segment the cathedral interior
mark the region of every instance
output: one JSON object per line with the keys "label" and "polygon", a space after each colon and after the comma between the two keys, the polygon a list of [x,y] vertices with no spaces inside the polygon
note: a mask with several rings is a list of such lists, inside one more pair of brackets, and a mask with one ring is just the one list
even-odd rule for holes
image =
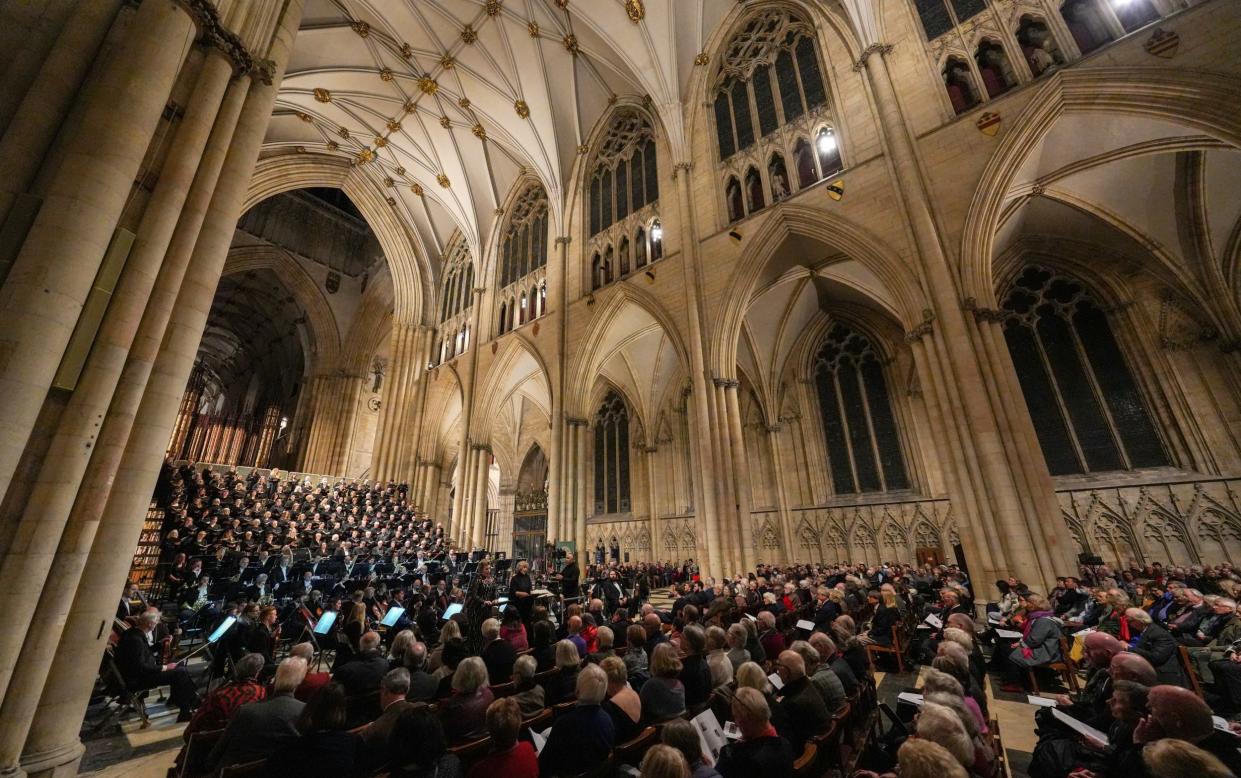
{"label": "cathedral interior", "polygon": [[0,4],[0,592],[39,611],[0,632],[0,774],[72,775],[81,758],[80,725],[117,595],[141,563],[144,524],[165,461],[324,483],[399,484],[419,514],[442,526],[451,548],[535,560],[568,548],[583,561],[616,544],[624,563],[694,561],[704,576],[737,576],[766,563],[959,564],[978,582],[1014,576],[1043,591],[1089,556],[1109,565],[1217,566],[1241,561],[1241,2],[1223,0],[31,0]]}

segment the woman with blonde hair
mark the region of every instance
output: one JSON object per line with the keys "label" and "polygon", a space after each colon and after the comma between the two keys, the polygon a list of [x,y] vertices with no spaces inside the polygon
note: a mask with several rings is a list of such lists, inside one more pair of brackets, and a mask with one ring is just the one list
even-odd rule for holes
{"label": "woman with blonde hair", "polygon": [[900,778],[969,778],[969,774],[946,748],[930,740],[919,738],[909,738],[899,749],[897,755]]}
{"label": "woman with blonde hair", "polygon": [[434,673],[443,663],[443,653],[444,647],[450,640],[462,638],[460,626],[456,620],[448,619],[440,630],[438,643],[428,659],[428,671]]}
{"label": "woman with blonde hair", "polygon": [[649,749],[641,761],[639,770],[641,778],[690,778],[690,768],[683,754],[678,749],[662,744],[657,744]]}
{"label": "woman with blonde hair", "polygon": [[1162,738],[1145,746],[1142,750],[1142,759],[1151,774],[1163,778],[1229,778],[1234,775],[1218,757],[1184,740],[1173,738]]}
{"label": "woman with blonde hair", "polygon": [[652,654],[650,664],[651,678],[642,685],[640,697],[643,714],[649,723],[657,724],[685,714],[685,687],[679,679],[683,666],[675,648],[670,643],[659,643]]}
{"label": "woman with blonde hair", "polygon": [[445,733],[451,744],[461,743],[483,737],[486,733],[486,711],[495,698],[490,688],[486,667],[481,657],[474,656],[461,659],[452,677],[452,695],[439,705]]}
{"label": "woman with blonde hair", "polygon": [[545,703],[550,706],[560,703],[573,696],[581,663],[581,658],[576,645],[572,641],[565,639],[558,642],[555,648],[556,672],[545,682]]}

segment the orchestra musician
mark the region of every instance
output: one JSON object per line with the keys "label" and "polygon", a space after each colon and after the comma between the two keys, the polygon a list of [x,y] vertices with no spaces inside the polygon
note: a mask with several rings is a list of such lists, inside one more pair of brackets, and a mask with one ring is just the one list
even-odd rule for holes
{"label": "orchestra musician", "polygon": [[510,602],[520,613],[522,622],[528,625],[531,619],[531,615],[534,602],[532,581],[529,572],[529,563],[525,560],[521,560],[517,563],[515,573],[511,576],[509,584],[508,595]]}

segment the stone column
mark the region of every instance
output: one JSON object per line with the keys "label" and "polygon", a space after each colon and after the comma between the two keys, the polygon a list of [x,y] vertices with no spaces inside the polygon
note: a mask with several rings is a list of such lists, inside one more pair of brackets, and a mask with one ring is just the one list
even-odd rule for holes
{"label": "stone column", "polygon": [[395,467],[395,451],[399,443],[399,422],[402,418],[401,409],[407,395],[410,376],[408,355],[413,337],[412,327],[394,320],[391,341],[391,355],[387,378],[382,389],[382,412],[372,460],[372,469],[377,480],[388,480],[394,477]]}
{"label": "stone column", "polygon": [[488,508],[487,493],[490,459],[489,453],[485,446],[476,446],[476,464],[477,470],[474,483],[472,526],[472,545],[477,548],[486,548],[486,540],[485,533]]}
{"label": "stone column", "polygon": [[717,509],[718,498],[714,447],[711,442],[711,425],[709,419],[711,389],[704,351],[706,347],[701,319],[698,268],[698,245],[689,177],[691,162],[680,162],[675,165],[673,175],[677,185],[682,244],[681,259],[689,331],[691,387],[693,394],[692,404],[696,418],[696,434],[693,443],[698,450],[699,478],[693,479],[696,492],[696,516],[705,519],[707,559],[700,562],[702,574],[719,576],[725,573],[721,532],[721,506]]}
{"label": "stone column", "polygon": [[98,0],[97,2],[81,3],[69,14],[35,80],[30,83],[0,142],[0,181],[4,182],[0,197],[0,225],[4,224],[15,196],[28,190],[71,107],[92,65],[96,62],[100,48],[122,5],[122,0]]}
{"label": "stone column", "polygon": [[586,519],[588,502],[587,479],[587,438],[589,429],[588,422],[582,419],[572,421],[575,448],[576,480],[577,484],[576,493],[577,497],[574,538],[577,550],[577,559],[579,567],[585,573],[587,549]]}
{"label": "stone column", "polygon": [[751,514],[752,505],[749,468],[738,397],[739,381],[731,380],[725,384],[725,396],[731,442],[732,465],[738,504],[738,523],[741,544],[742,572],[754,571],[757,563]]}
{"label": "stone column", "polygon": [[[1006,441],[1001,433],[1000,411],[995,406],[1006,398],[989,396],[981,356],[971,339],[957,286],[933,216],[930,196],[920,171],[916,149],[897,98],[884,57],[891,47],[875,43],[866,49],[856,67],[867,71],[897,193],[913,234],[931,307],[926,313],[928,353],[934,355],[932,373],[944,374],[945,399],[963,440],[966,471],[956,473],[955,482],[959,491],[952,495],[963,524],[979,525],[992,543],[992,566],[976,546],[971,574],[985,580],[1012,574],[1032,583],[1048,584],[1074,563],[1069,539],[1064,535],[1054,493],[1030,495],[1034,503],[1023,500],[1019,493],[1032,487],[1011,464],[1020,441]],[[1023,501],[1038,508],[1031,514],[1024,510]],[[965,491],[976,492],[977,504],[965,496]]]}
{"label": "stone column", "polygon": [[511,558],[513,551],[513,539],[515,519],[515,486],[501,488],[499,495],[499,511],[497,521],[497,534],[494,546],[491,550],[495,552],[502,551],[509,553]]}
{"label": "stone column", "polygon": [[6,399],[0,409],[0,497],[7,490],[111,239],[194,34],[194,22],[182,7],[163,0],[142,5],[123,49],[84,97],[86,108],[81,127],[70,140],[61,165],[0,294],[0,395]]}
{"label": "stone column", "polygon": [[718,487],[722,553],[722,557],[728,566],[719,572],[728,575],[742,572],[740,547],[741,543],[740,520],[733,476],[725,391],[726,379],[714,378],[713,382],[711,419],[716,454],[715,459],[716,464],[715,481]]}
{"label": "stone column", "polygon": [[790,562],[796,559],[795,534],[793,530],[787,491],[781,459],[782,455],[779,436],[782,429],[781,424],[777,422],[766,427],[766,436],[772,458],[778,510],[782,533],[782,544],[784,555],[783,562]]}
{"label": "stone column", "polygon": [[[51,663],[58,671],[47,680],[25,746],[21,766],[31,776],[73,775],[82,751],[78,733],[115,610],[116,597],[128,575],[131,558],[127,550],[135,546],[213,298],[275,100],[275,96],[302,15],[303,0],[288,0],[270,51],[271,83],[255,83],[246,97],[235,131],[221,141],[226,154],[176,301],[162,348],[150,368],[136,365],[132,347],[130,361],[137,373],[149,369],[151,376],[136,412],[118,406],[118,398],[130,395],[124,375],[108,416],[127,417],[133,426],[109,492],[78,505],[96,512],[100,523],[62,637]],[[199,174],[207,167],[207,160],[218,148],[214,130]],[[189,219],[196,192],[191,191],[185,210]],[[227,111],[222,109],[215,129],[219,129]]]}
{"label": "stone column", "polygon": [[649,499],[649,523],[650,543],[648,552],[651,556],[646,560],[635,560],[638,561],[653,561],[658,558],[657,551],[659,540],[659,526],[658,515],[657,490],[655,481],[657,445],[647,445],[642,448],[645,460]]}
{"label": "stone column", "polygon": [[574,541],[576,530],[576,491],[578,487],[576,480],[576,448],[573,437],[574,433],[573,421],[567,417],[562,420],[559,442],[562,451],[560,466],[551,480],[560,480],[562,484],[560,523],[556,540]]}
{"label": "stone column", "polygon": [[429,375],[426,368],[430,361],[434,337],[434,331],[429,327],[418,325],[417,330],[418,336],[415,341],[415,346],[410,390],[413,394],[412,401],[406,403],[403,409],[402,421],[396,432],[398,447],[395,467],[397,480],[407,480],[419,459],[424,434],[427,434],[423,424],[427,396]]}
{"label": "stone column", "polygon": [[563,536],[570,534],[564,528],[567,514],[564,495],[569,491],[567,482],[563,475],[565,425],[564,420],[564,398],[566,382],[568,311],[568,250],[571,238],[566,236],[559,236],[555,239],[560,267],[560,276],[557,286],[558,308],[555,312],[558,329],[558,354],[548,361],[556,372],[554,387],[551,400],[551,443],[549,456],[548,513],[547,543],[554,543]]}
{"label": "stone column", "polygon": [[[93,451],[96,440],[133,342],[232,73],[232,64],[218,52],[206,59],[150,201],[144,213],[131,254],[97,334],[79,380],[62,414],[18,524],[17,537],[0,565],[0,586],[25,602],[41,601],[44,618],[16,623],[0,633],[0,656],[21,656],[15,669],[11,663],[0,665],[0,765],[16,765],[48,666],[45,659],[54,651],[72,600],[64,596],[41,598],[43,590],[61,593],[74,591],[93,538],[95,524],[78,527],[61,539]],[[8,687],[12,671],[16,687]],[[56,556],[55,574],[49,577]]]}

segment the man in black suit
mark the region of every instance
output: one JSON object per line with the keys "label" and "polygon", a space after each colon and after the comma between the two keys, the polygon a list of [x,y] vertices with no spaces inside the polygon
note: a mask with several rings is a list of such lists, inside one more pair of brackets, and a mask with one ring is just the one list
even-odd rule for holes
{"label": "man in black suit", "polygon": [[166,684],[170,685],[170,703],[180,709],[179,723],[189,721],[199,702],[195,684],[188,670],[173,663],[162,665],[156,660],[153,636],[161,618],[160,610],[151,607],[139,617],[138,625],[127,630],[121,635],[115,650],[115,658],[118,668],[127,688],[132,692],[144,691]]}
{"label": "man in black suit", "polygon": [[795,651],[787,650],[780,653],[777,662],[777,672],[784,684],[780,691],[782,696],[774,713],[775,724],[779,733],[789,741],[795,753],[800,753],[809,737],[826,732],[832,716],[827,709],[822,696],[813,685],[806,673],[805,660]]}
{"label": "man in black suit", "polygon": [[500,623],[496,619],[492,618],[484,621],[481,626],[481,634],[483,647],[480,653],[486,667],[491,684],[498,684],[507,683],[511,678],[513,665],[517,657],[516,651],[508,641],[499,637]]}
{"label": "man in black suit", "polygon": [[380,642],[380,635],[372,630],[362,634],[359,642],[360,652],[336,671],[332,680],[343,686],[347,696],[358,696],[370,693],[377,689],[380,681],[389,669],[389,665],[378,649]]}
{"label": "man in black suit", "polygon": [[280,663],[275,674],[274,691],[266,700],[241,706],[234,715],[207,760],[207,767],[213,772],[217,769],[258,760],[267,756],[298,737],[296,723],[305,705],[294,697],[294,692],[305,677],[308,667],[305,658],[291,656]]}
{"label": "man in black suit", "polygon": [[562,596],[567,599],[579,597],[580,592],[580,587],[579,582],[580,572],[575,562],[575,558],[573,552],[567,552],[565,559],[565,565],[561,572],[556,578],[562,582]]}
{"label": "man in black suit", "polygon": [[1130,651],[1146,659],[1156,669],[1158,684],[1183,685],[1185,681],[1181,668],[1176,640],[1166,628],[1154,622],[1147,612],[1139,608],[1128,608],[1124,616],[1128,623],[1130,631],[1141,635]]}

